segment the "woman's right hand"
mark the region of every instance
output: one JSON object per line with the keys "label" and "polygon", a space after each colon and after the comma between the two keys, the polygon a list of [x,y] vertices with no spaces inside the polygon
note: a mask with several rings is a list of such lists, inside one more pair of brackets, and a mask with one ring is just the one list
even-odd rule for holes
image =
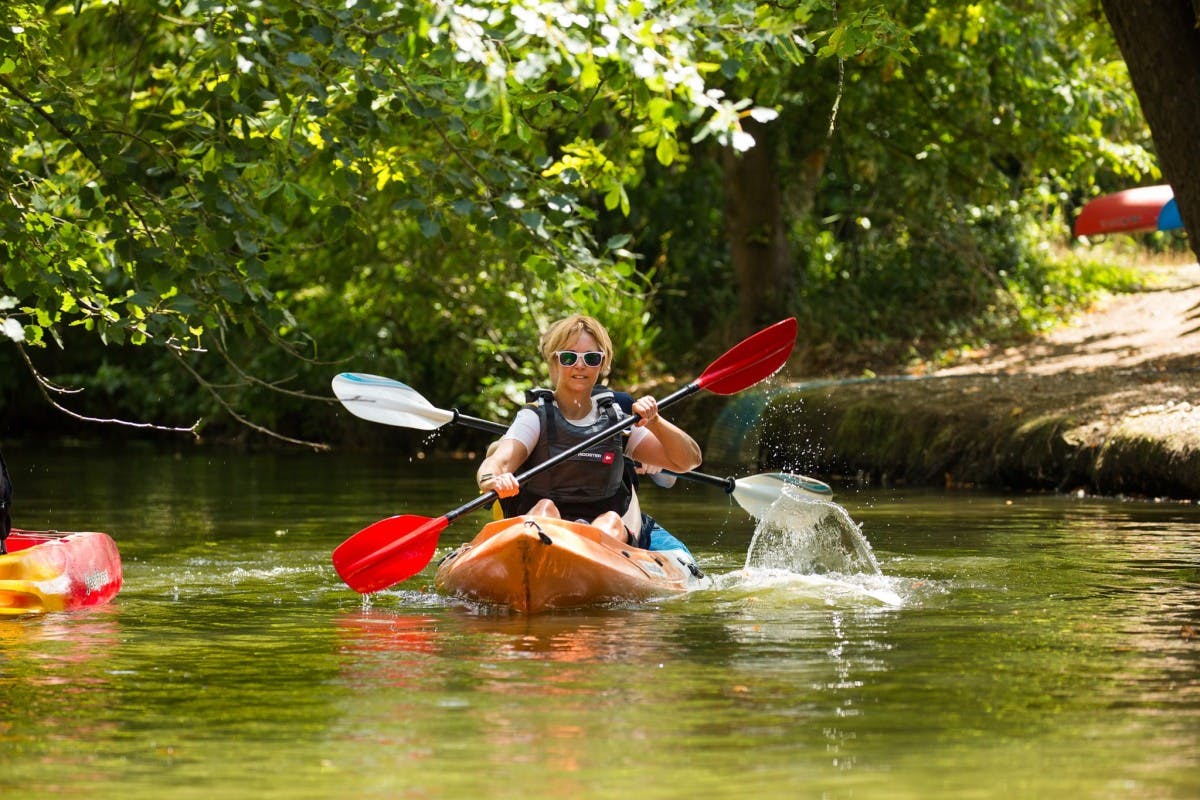
{"label": "woman's right hand", "polygon": [[519,483],[514,475],[510,472],[505,472],[488,477],[479,482],[479,487],[483,492],[494,491],[500,498],[506,498],[516,495],[519,491]]}

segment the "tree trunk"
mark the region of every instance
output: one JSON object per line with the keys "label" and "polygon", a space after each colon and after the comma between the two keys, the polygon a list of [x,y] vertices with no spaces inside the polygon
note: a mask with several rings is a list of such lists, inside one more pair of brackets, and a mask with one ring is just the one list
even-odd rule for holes
{"label": "tree trunk", "polygon": [[775,139],[769,126],[746,120],[743,127],[755,137],[756,145],[747,152],[739,153],[728,147],[723,152],[726,233],[738,296],[737,326],[743,333],[789,316],[794,280],[781,190],[776,167]]}
{"label": "tree trunk", "polygon": [[1188,232],[1192,251],[1200,257],[1200,96],[1200,13],[1190,0],[1102,0],[1103,7],[1130,73],[1134,88],[1153,137],[1161,170],[1173,188],[1184,226]]}

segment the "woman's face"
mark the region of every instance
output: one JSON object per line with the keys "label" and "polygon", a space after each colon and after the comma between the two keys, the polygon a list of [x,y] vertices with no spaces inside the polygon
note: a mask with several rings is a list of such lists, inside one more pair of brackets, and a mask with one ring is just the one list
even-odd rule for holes
{"label": "woman's face", "polygon": [[[549,367],[551,379],[556,391],[565,390],[584,395],[590,395],[591,390],[598,380],[602,366],[588,367],[581,356],[570,366],[560,365],[557,355],[551,359]],[[582,353],[601,350],[600,346],[592,335],[586,331],[582,331],[561,349]]]}

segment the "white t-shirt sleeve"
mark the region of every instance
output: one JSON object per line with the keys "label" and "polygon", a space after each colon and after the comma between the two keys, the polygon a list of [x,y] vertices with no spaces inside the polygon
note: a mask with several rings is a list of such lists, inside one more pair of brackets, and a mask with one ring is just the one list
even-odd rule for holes
{"label": "white t-shirt sleeve", "polygon": [[518,412],[513,422],[502,438],[514,439],[525,445],[527,452],[532,453],[539,439],[541,427],[539,415],[531,408],[522,408]]}
{"label": "white t-shirt sleeve", "polygon": [[637,458],[636,452],[639,445],[646,437],[649,433],[645,427],[634,426],[625,445],[625,452],[632,458]]}

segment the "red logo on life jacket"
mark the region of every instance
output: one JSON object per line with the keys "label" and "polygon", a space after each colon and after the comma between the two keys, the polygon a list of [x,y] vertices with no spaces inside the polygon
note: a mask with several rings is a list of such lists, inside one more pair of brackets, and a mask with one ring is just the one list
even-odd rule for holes
{"label": "red logo on life jacket", "polygon": [[612,464],[616,459],[616,455],[613,451],[608,451],[603,454],[601,459],[602,463],[606,465]]}

